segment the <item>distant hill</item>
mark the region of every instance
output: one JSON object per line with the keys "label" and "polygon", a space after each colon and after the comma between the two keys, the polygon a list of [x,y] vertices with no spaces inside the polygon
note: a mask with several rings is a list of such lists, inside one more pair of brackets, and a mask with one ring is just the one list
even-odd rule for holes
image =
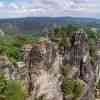
{"label": "distant hill", "polygon": [[25,18],[21,18],[5,19],[0,19],[0,30],[1,28],[3,32],[10,34],[15,34],[15,33],[17,34],[26,33],[24,34],[29,33],[31,34],[32,32],[33,34],[42,33],[49,29],[49,30],[56,26],[69,25],[67,24],[79,25],[83,27],[91,26],[92,27],[99,28],[100,26],[100,21],[99,19],[85,18],[81,18],[75,17],[77,18],[71,17],[29,17]]}

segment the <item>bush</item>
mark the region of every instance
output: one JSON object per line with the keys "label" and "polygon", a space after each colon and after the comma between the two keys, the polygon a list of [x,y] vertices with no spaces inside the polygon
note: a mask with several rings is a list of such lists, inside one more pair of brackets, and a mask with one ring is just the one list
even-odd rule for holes
{"label": "bush", "polygon": [[72,96],[74,100],[77,100],[81,95],[82,97],[83,91],[84,93],[84,89],[85,83],[83,81],[79,80],[71,80],[67,79],[69,80],[64,80],[63,87],[64,96],[72,95],[70,96]]}
{"label": "bush", "polygon": [[69,95],[73,95],[74,83],[74,81],[72,80],[64,80],[63,87],[63,91],[65,96]]}
{"label": "bush", "polygon": [[65,64],[67,65],[64,65],[62,69],[62,74],[65,76],[63,77],[67,77],[70,72],[71,71],[73,66],[69,64]]}
{"label": "bush", "polygon": [[96,85],[96,88],[99,89],[100,89],[100,79]]}
{"label": "bush", "polygon": [[1,73],[0,76],[0,95],[3,95],[4,94],[6,89],[7,89],[7,82],[5,78],[3,73]]}
{"label": "bush", "polygon": [[25,96],[25,93],[23,89],[22,88],[21,81],[18,81],[14,80],[16,81],[12,80],[6,80],[3,74],[1,72],[0,77],[0,100],[24,100]]}
{"label": "bush", "polygon": [[25,96],[25,95],[20,82],[18,81],[13,81],[9,80],[8,82],[7,91],[6,90],[5,94],[7,98],[7,100],[24,100]]}
{"label": "bush", "polygon": [[74,83],[74,87],[73,91],[74,95],[74,99],[75,97],[76,99],[83,95],[85,83],[81,80],[76,80]]}

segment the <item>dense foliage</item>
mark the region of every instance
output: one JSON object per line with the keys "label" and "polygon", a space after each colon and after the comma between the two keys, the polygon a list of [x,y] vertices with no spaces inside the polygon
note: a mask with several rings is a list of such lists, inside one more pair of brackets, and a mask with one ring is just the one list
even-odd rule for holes
{"label": "dense foliage", "polygon": [[22,54],[20,54],[22,46],[25,44],[29,43],[33,43],[37,41],[38,37],[33,37],[30,35],[23,35],[11,36],[7,35],[9,36],[0,37],[0,54],[3,55],[3,54],[8,56],[11,61],[14,62],[15,62],[21,59],[20,55]]}
{"label": "dense foliage", "polygon": [[7,80],[5,78],[3,74],[4,73],[0,73],[0,100],[24,100],[25,97],[25,93],[22,87],[21,81]]}
{"label": "dense foliage", "polygon": [[65,79],[63,83],[63,91],[65,96],[71,96],[73,99],[74,100],[80,99],[78,98],[81,97],[83,95],[84,91],[84,87],[85,85],[83,81],[81,80],[73,80]]}
{"label": "dense foliage", "polygon": [[[98,29],[97,28],[86,26],[88,27],[83,27],[76,25],[72,25],[68,24],[70,25],[60,27],[56,27],[54,30],[55,36],[58,36],[56,37],[60,36],[64,36],[68,35],[66,36],[71,35],[72,32],[74,32],[78,31],[79,33],[79,31],[84,32],[88,35],[89,39],[97,40],[95,39],[100,38],[100,33]],[[62,33],[63,33],[63,34],[62,35]]]}

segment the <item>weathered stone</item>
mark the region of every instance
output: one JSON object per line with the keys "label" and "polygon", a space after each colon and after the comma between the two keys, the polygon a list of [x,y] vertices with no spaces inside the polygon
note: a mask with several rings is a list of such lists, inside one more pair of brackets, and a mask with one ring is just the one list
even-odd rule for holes
{"label": "weathered stone", "polygon": [[[63,84],[63,80],[64,78],[67,79],[67,78],[73,80],[80,80],[84,82],[85,84],[85,89],[83,93],[84,94],[77,98],[79,98],[79,100],[95,100],[95,96],[94,90],[95,86],[95,78],[96,74],[95,71],[96,67],[91,63],[91,56],[89,50],[88,38],[87,37],[85,33],[75,32],[76,33],[71,33],[70,40],[69,38],[70,43],[70,47],[66,48],[65,46],[63,49],[59,48],[57,43],[56,42],[47,40],[48,41],[42,41],[39,43],[33,45],[32,48],[25,59],[26,65],[27,74],[26,72],[27,79],[27,83],[28,87],[29,97],[28,99],[33,100],[69,100],[73,99],[73,98],[66,96],[63,95],[62,84]],[[69,65],[72,67],[68,69],[68,66],[65,65]],[[65,69],[67,71],[69,72],[65,72]],[[66,68],[64,69],[65,66]],[[63,74],[64,73],[66,74]]]}
{"label": "weathered stone", "polygon": [[0,72],[3,72],[6,78],[6,79],[10,80],[8,79],[13,79],[13,77],[14,73],[13,75],[14,68],[13,64],[10,62],[7,56],[0,56]]}
{"label": "weathered stone", "polygon": [[[68,58],[70,58],[69,62],[64,61],[66,65],[67,63],[68,65],[68,63],[74,66],[71,71],[73,72],[69,73],[70,77],[72,75],[74,77],[71,77],[73,80],[76,79],[80,79],[84,81],[86,85],[86,88],[83,96],[79,98],[81,99],[79,100],[95,100],[94,96],[95,92],[94,94],[95,85],[94,87],[95,81],[95,70],[93,70],[97,68],[95,66],[91,64],[91,59],[89,58],[91,58],[89,50],[88,40],[86,34],[84,33],[75,32],[77,33],[73,33],[71,41],[72,47],[71,46],[69,54],[66,55],[69,55],[70,53],[70,57]],[[75,69],[74,67],[76,67],[77,70],[75,70],[77,71],[73,70],[73,68]],[[76,74],[73,74],[74,73]]]}
{"label": "weathered stone", "polygon": [[63,96],[61,90],[61,82],[62,84],[60,68],[62,66],[60,66],[62,61],[62,57],[60,56],[55,48],[56,47],[49,43],[48,42],[44,43],[41,42],[41,44],[34,45],[29,55],[28,62],[28,68],[29,74],[28,72],[29,86],[29,91],[31,95],[32,93],[32,100],[40,100],[40,98],[42,98],[41,100],[63,100]]}

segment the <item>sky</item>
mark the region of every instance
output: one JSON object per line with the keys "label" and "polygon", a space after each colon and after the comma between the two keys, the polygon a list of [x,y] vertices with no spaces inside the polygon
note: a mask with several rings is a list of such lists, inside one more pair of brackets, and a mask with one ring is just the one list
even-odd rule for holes
{"label": "sky", "polygon": [[41,17],[57,17],[64,16],[81,17],[87,17],[96,18],[100,18],[100,0],[0,0],[0,18],[5,18],[22,17],[30,17],[34,16]]}

